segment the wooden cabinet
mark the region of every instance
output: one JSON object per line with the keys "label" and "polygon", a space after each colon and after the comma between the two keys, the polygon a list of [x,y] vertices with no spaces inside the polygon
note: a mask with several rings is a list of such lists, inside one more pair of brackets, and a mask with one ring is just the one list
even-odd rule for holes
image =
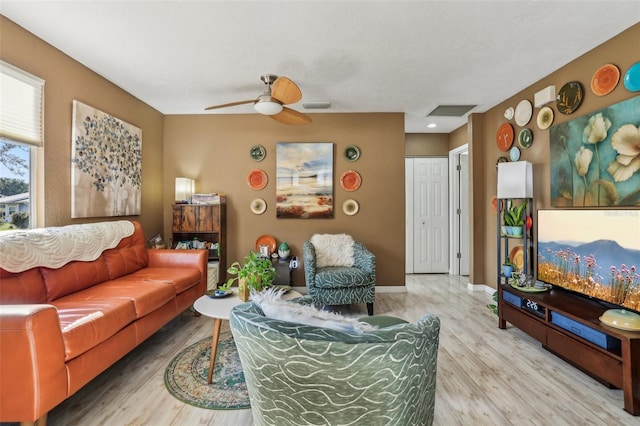
{"label": "wooden cabinet", "polygon": [[555,289],[541,293],[526,293],[504,284],[499,284],[499,328],[506,328],[507,321],[512,324],[540,342],[543,347],[596,379],[606,386],[622,389],[624,394],[624,409],[634,415],[640,415],[640,333],[616,329],[602,324],[599,319],[607,308],[597,302],[570,293],[562,289]]}
{"label": "wooden cabinet", "polygon": [[172,222],[173,244],[174,249],[181,242],[191,242],[195,239],[208,245],[208,257],[209,261],[218,261],[219,278],[219,282],[226,282],[226,250],[227,246],[226,233],[226,201],[225,197],[221,197],[220,204],[205,205],[183,204],[175,204],[173,207],[173,218]]}

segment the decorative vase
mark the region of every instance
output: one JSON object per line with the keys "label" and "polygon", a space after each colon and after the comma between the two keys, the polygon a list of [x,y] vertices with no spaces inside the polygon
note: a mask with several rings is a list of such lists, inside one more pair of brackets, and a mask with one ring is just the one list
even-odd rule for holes
{"label": "decorative vase", "polygon": [[288,258],[290,254],[290,250],[288,245],[286,242],[282,242],[279,246],[278,249],[278,255],[279,255],[281,259],[286,259]]}
{"label": "decorative vase", "polygon": [[521,237],[523,232],[522,226],[507,226],[505,231],[507,236],[517,237]]}
{"label": "decorative vase", "polygon": [[246,302],[249,300],[250,292],[249,286],[248,286],[246,278],[239,278],[238,281],[238,295],[240,299],[244,302]]}

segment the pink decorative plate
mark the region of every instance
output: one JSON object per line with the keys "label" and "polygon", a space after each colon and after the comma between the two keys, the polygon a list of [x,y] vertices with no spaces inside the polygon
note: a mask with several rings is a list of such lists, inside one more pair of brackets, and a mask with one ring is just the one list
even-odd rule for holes
{"label": "pink decorative plate", "polygon": [[341,175],[340,182],[342,188],[346,191],[355,191],[360,187],[361,183],[361,177],[359,173],[353,170],[347,170]]}
{"label": "pink decorative plate", "polygon": [[247,182],[250,188],[254,190],[260,190],[264,188],[267,184],[268,180],[267,175],[263,170],[257,169],[253,169],[255,170],[250,171],[247,178]]}

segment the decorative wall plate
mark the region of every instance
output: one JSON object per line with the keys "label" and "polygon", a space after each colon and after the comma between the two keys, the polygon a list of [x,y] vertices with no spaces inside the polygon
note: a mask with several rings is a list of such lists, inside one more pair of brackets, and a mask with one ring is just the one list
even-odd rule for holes
{"label": "decorative wall plate", "polygon": [[354,161],[358,160],[360,155],[360,151],[358,147],[354,145],[350,145],[345,149],[344,156],[347,161]]}
{"label": "decorative wall plate", "polygon": [[516,264],[516,270],[519,271],[523,269],[524,263],[524,249],[522,245],[518,245],[511,250],[509,255],[509,259],[515,266]]}
{"label": "decorative wall plate", "polygon": [[603,96],[609,94],[618,84],[620,77],[620,71],[618,67],[612,64],[606,64],[599,68],[594,74],[591,81],[591,89],[594,94],[598,96]]}
{"label": "decorative wall plate", "polygon": [[505,119],[509,120],[513,119],[514,115],[514,108],[512,107],[510,107],[505,110],[504,115]]}
{"label": "decorative wall plate", "polygon": [[345,215],[352,216],[358,213],[359,209],[359,205],[356,200],[350,199],[346,199],[342,205],[342,209]]}
{"label": "decorative wall plate", "polygon": [[640,62],[637,62],[631,66],[627,71],[624,76],[623,83],[626,89],[631,92],[640,91]]}
{"label": "decorative wall plate", "polygon": [[261,161],[265,158],[266,154],[266,152],[265,148],[261,145],[255,145],[250,148],[250,155],[253,161]]}
{"label": "decorative wall plate", "polygon": [[263,199],[259,198],[255,198],[255,199],[251,201],[250,208],[252,212],[253,213],[257,215],[261,214],[265,212],[267,207],[266,203]]}
{"label": "decorative wall plate", "polygon": [[515,111],[515,120],[516,124],[520,126],[524,126],[529,123],[530,119],[531,119],[532,115],[533,108],[531,102],[527,100],[522,100],[517,104]]}
{"label": "decorative wall plate", "polygon": [[250,188],[254,190],[260,190],[264,188],[267,184],[268,180],[267,175],[263,170],[257,169],[253,169],[255,170],[250,171],[247,178],[247,182]]}
{"label": "decorative wall plate", "polygon": [[540,129],[544,130],[550,127],[554,119],[554,115],[553,110],[549,107],[542,107],[538,113],[537,118],[537,124]]}
{"label": "decorative wall plate", "polygon": [[531,130],[527,128],[524,128],[519,132],[518,137],[518,143],[520,147],[526,149],[530,147],[532,143],[533,137]]}
{"label": "decorative wall plate", "polygon": [[499,128],[496,135],[496,141],[498,148],[502,151],[508,151],[512,144],[514,139],[514,131],[513,126],[509,123],[503,123]]}
{"label": "decorative wall plate", "polygon": [[563,114],[571,114],[577,110],[583,100],[583,89],[581,84],[576,81],[572,81],[565,84],[560,90],[556,98],[558,111]]}
{"label": "decorative wall plate", "polygon": [[355,191],[360,187],[361,183],[361,177],[359,173],[353,170],[347,170],[341,175],[340,180],[340,184],[342,188],[346,191]]}
{"label": "decorative wall plate", "polygon": [[261,245],[265,245],[269,246],[270,253],[272,253],[276,252],[276,241],[274,237],[270,235],[262,235],[256,240],[255,247],[256,251],[259,252],[259,249]]}
{"label": "decorative wall plate", "polygon": [[512,161],[518,161],[521,153],[519,148],[515,146],[512,146],[509,152],[511,162]]}
{"label": "decorative wall plate", "polygon": [[498,214],[497,213],[499,210],[502,211],[502,201],[497,198],[497,196],[493,196],[491,200],[491,209],[494,214]]}

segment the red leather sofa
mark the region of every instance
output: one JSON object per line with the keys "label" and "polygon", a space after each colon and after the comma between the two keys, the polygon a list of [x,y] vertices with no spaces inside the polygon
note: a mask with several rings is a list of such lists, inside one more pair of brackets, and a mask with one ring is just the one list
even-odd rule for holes
{"label": "red leather sofa", "polygon": [[[48,411],[70,396],[187,308],[206,291],[207,258],[204,250],[147,249],[146,242],[140,223],[133,222],[133,234],[122,239],[115,247],[104,250],[97,259],[89,261],[72,261],[58,268],[36,267],[17,273],[0,269],[0,422],[45,422]],[[4,250],[0,256],[12,256]],[[60,250],[52,246],[49,250]]]}

